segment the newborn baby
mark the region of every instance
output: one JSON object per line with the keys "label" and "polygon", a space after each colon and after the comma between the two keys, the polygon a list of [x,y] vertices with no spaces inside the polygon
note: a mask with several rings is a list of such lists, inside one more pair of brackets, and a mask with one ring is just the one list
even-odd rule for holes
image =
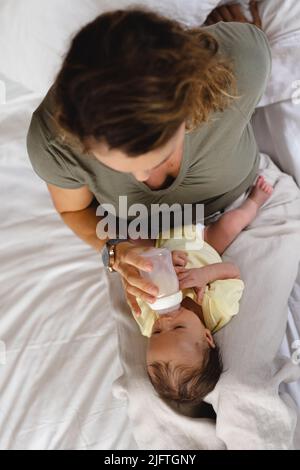
{"label": "newborn baby", "polygon": [[141,329],[142,334],[149,337],[147,353],[147,367],[150,380],[160,396],[178,403],[198,404],[215,386],[222,372],[222,362],[218,348],[212,335],[229,322],[232,317],[238,313],[239,303],[244,287],[238,268],[233,263],[223,263],[220,256],[243,229],[253,221],[259,209],[272,194],[273,188],[260,176],[245,202],[237,209],[224,213],[217,221],[203,228],[203,236],[194,231],[199,248],[195,250],[195,244],[184,238],[178,238],[183,228],[173,230],[171,238],[164,239],[162,233],[156,243],[156,248],[168,248],[172,253],[173,263],[179,279],[179,284],[183,294],[183,300],[179,309],[160,316],[141,299],[136,298],[141,310],[140,316],[132,312]]}

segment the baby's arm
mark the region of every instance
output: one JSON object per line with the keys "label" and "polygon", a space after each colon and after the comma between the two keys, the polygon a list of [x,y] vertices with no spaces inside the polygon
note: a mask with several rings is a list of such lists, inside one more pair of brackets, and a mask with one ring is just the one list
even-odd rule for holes
{"label": "baby's arm", "polygon": [[196,268],[196,269],[205,271],[205,275],[208,280],[207,284],[217,280],[234,279],[240,279],[241,277],[240,271],[238,267],[234,263],[226,262],[211,264],[202,268]]}
{"label": "baby's arm", "polygon": [[189,288],[194,288],[197,296],[197,300],[201,303],[205,290],[206,285],[216,280],[235,279],[240,279],[240,272],[237,266],[232,263],[225,262],[212,264],[199,268],[186,269],[185,267],[187,263],[188,254],[183,251],[172,251],[172,258],[175,269],[179,279],[180,289]]}
{"label": "baby's arm", "polygon": [[201,268],[196,268],[188,269],[180,267],[176,268],[177,273],[180,284],[180,288],[183,289],[184,288],[197,287],[201,288],[217,280],[234,279],[240,279],[240,272],[237,266],[232,263],[225,263],[221,263],[211,264]]}

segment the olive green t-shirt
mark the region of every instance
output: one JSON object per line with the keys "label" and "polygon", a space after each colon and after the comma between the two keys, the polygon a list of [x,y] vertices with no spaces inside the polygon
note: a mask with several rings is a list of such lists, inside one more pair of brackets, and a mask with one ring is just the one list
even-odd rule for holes
{"label": "olive green t-shirt", "polygon": [[203,124],[193,131],[185,135],[182,164],[178,176],[168,188],[160,190],[152,190],[145,184],[136,180],[132,174],[119,172],[107,167],[91,156],[83,154],[62,142],[61,138],[55,133],[53,123],[53,86],[33,115],[27,138],[27,148],[32,165],[36,173],[46,182],[62,188],[73,189],[88,186],[100,204],[108,203],[113,205],[118,216],[119,196],[127,196],[128,206],[137,203],[144,204],[149,210],[152,204],[184,204],[205,203],[205,217],[223,209],[248,189],[254,183],[259,163],[259,153],[250,121],[256,106],[264,92],[271,70],[271,55],[266,36],[261,30],[250,24],[221,22],[204,28],[214,35],[220,44],[220,52],[233,59],[235,74],[237,78],[239,98],[225,111],[214,113],[212,121]]}

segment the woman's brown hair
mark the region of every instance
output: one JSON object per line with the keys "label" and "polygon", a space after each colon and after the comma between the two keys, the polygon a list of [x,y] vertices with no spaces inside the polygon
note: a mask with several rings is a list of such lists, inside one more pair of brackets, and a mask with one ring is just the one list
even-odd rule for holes
{"label": "woman's brown hair", "polygon": [[138,156],[163,146],[171,139],[181,125],[185,120],[187,131],[192,131],[211,118],[212,113],[225,110],[230,104],[236,92],[236,80],[229,60],[220,55],[218,41],[203,28],[189,28],[172,19],[167,18],[144,7],[131,7],[126,9],[109,12],[101,15],[82,29],[74,38],[55,82],[55,120],[58,126],[60,136],[65,140],[78,144],[83,152],[90,152],[92,142],[102,142],[110,148],[120,150],[130,157]]}

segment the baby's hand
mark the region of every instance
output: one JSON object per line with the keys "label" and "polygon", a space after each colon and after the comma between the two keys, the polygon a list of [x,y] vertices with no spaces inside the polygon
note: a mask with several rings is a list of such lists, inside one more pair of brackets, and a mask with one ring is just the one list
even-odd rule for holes
{"label": "baby's hand", "polygon": [[198,288],[205,287],[207,283],[207,278],[205,269],[201,268],[194,268],[190,269],[182,268],[178,268],[177,272],[178,280],[179,278],[180,289],[189,288]]}
{"label": "baby's hand", "polygon": [[186,266],[187,262],[188,255],[186,252],[177,250],[173,250],[175,251],[172,251],[172,259],[175,270],[177,273],[177,268],[179,267],[181,268]]}
{"label": "baby's hand", "polygon": [[207,277],[205,273],[205,268],[194,268],[190,269],[182,268],[178,268],[177,274],[179,281],[180,289],[189,288],[193,288],[196,294],[198,303],[202,303],[203,298],[205,290],[207,283]]}

